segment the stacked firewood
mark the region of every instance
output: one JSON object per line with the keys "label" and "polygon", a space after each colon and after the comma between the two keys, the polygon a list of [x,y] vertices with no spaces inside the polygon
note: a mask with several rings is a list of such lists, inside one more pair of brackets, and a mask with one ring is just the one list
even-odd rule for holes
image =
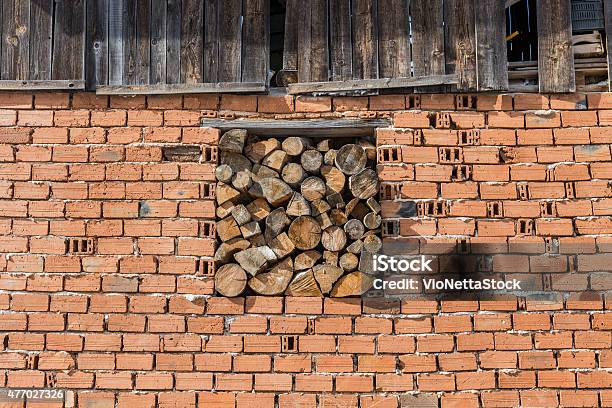
{"label": "stacked firewood", "polygon": [[215,255],[217,266],[215,286],[218,293],[229,297],[241,295],[249,288],[255,293],[263,295],[318,296],[328,295],[338,297],[361,295],[369,288],[372,281],[372,255],[381,249],[380,229],[381,223],[380,206],[375,198],[379,184],[374,168],[376,157],[375,146],[365,139],[351,140],[347,143],[334,139],[312,139],[300,137],[274,138],[265,139],[256,137],[241,129],[235,129],[224,133],[219,142],[219,164],[216,169],[217,233],[220,243]]}

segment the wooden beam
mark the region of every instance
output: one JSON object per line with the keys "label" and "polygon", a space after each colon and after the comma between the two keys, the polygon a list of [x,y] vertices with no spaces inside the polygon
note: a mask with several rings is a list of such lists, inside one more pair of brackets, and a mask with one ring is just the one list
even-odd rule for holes
{"label": "wooden beam", "polygon": [[202,119],[201,126],[208,127],[218,128],[224,131],[234,129],[245,129],[251,134],[271,136],[290,136],[294,135],[305,136],[348,136],[352,137],[366,135],[372,135],[375,129],[381,127],[387,127],[391,125],[391,119],[379,118],[370,120],[357,118],[344,118],[342,119],[281,120],[241,119],[232,120],[214,119]]}
{"label": "wooden beam", "polygon": [[475,91],[477,87],[476,44],[475,15],[474,2],[470,0],[445,0],[444,4],[445,12],[445,25],[447,33],[445,50],[446,64],[446,73],[455,72],[458,77],[458,82],[457,89],[460,91]]}
{"label": "wooden beam", "polygon": [[571,10],[570,0],[537,0],[538,63],[539,77],[539,92],[544,93],[564,93],[575,92],[576,89],[573,52],[572,47],[572,26],[570,10]]}
{"label": "wooden beam", "polygon": [[608,90],[612,91],[612,35],[612,0],[604,0],[604,13],[605,21],[606,43],[607,55],[608,69]]}
{"label": "wooden beam", "polygon": [[167,84],[145,85],[136,85],[98,86],[96,90],[96,94],[107,95],[132,95],[143,94],[147,95],[160,94],[200,93],[261,93],[266,91],[266,86],[262,83],[243,83],[238,82],[234,83],[226,83],[206,84],[202,83],[184,84]]}
{"label": "wooden beam", "polygon": [[476,31],[477,63],[477,82],[479,91],[487,91],[508,90],[508,74],[507,49],[505,35],[505,15],[504,0],[481,0],[479,3],[479,10],[475,13]]}
{"label": "wooden beam", "polygon": [[0,90],[6,91],[29,90],[81,90],[85,89],[85,80],[76,80],[72,81],[68,80],[0,80]]}
{"label": "wooden beam", "polygon": [[298,83],[289,85],[288,90],[289,94],[347,92],[354,92],[379,89],[403,88],[428,86],[447,85],[457,84],[457,76],[453,74],[449,75],[433,75],[421,77],[369,79],[325,82]]}
{"label": "wooden beam", "polygon": [[[412,60],[414,64],[414,77],[434,75],[443,75],[446,73],[445,62],[443,8],[442,0],[412,0],[410,5],[412,17]],[[424,90],[417,89],[416,92],[429,91],[428,89]]]}

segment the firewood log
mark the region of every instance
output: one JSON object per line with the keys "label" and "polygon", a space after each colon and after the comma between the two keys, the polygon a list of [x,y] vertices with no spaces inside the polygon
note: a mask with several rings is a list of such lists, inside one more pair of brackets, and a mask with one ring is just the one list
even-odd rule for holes
{"label": "firewood log", "polygon": [[329,213],[330,218],[332,222],[335,226],[342,226],[348,222],[348,219],[342,210],[336,209],[332,209]]}
{"label": "firewood log", "polygon": [[218,182],[216,188],[216,200],[219,205],[232,200],[240,196],[240,192],[236,190],[231,186],[224,183]]}
{"label": "firewood log", "polygon": [[377,214],[380,213],[381,209],[381,207],[379,203],[372,197],[371,197],[367,199],[366,203],[367,205],[372,211],[373,212]]}
{"label": "firewood log", "polygon": [[264,237],[263,234],[259,234],[249,238],[249,242],[250,242],[252,247],[259,247],[267,245],[267,242]]}
{"label": "firewood log", "polygon": [[346,234],[343,229],[337,226],[331,226],[324,230],[321,238],[321,242],[323,246],[326,250],[333,251],[337,252],[342,250],[346,245]]}
{"label": "firewood log", "polygon": [[331,208],[339,209],[345,207],[345,203],[343,199],[341,194],[337,193],[333,193],[326,196],[326,199]]}
{"label": "firewood log", "polygon": [[324,156],[324,160],[323,161],[325,165],[334,166],[337,153],[337,150],[333,149],[327,151]]}
{"label": "firewood log", "polygon": [[321,257],[321,253],[315,250],[309,250],[300,253],[295,257],[294,264],[294,268],[296,271],[300,271],[304,270],[311,269]]}
{"label": "firewood log", "polygon": [[382,219],[380,215],[373,212],[369,212],[371,213],[366,214],[363,219],[363,222],[366,227],[370,229],[375,229],[381,226]]}
{"label": "firewood log", "polygon": [[307,216],[302,216],[294,219],[289,227],[288,234],[289,238],[294,242],[296,248],[302,250],[310,250],[315,248],[321,240],[321,228],[314,218]]}
{"label": "firewood log", "polygon": [[219,151],[228,152],[232,152],[240,154],[243,152],[244,147],[247,136],[247,131],[243,129],[233,129],[224,133],[219,140],[218,145]]}
{"label": "firewood log", "polygon": [[248,208],[241,204],[238,204],[233,207],[231,211],[232,216],[236,221],[239,226],[245,225],[246,224],[251,221],[252,218]]}
{"label": "firewood log", "polygon": [[322,213],[315,217],[315,218],[317,222],[321,228],[323,230],[329,227],[334,225],[328,213]]}
{"label": "firewood log", "polygon": [[376,235],[367,235],[363,240],[363,246],[364,250],[371,254],[375,254],[379,252],[382,247],[382,240]]}
{"label": "firewood log", "polygon": [[265,220],[265,230],[264,234],[266,241],[270,241],[283,232],[286,227],[290,224],[290,220],[285,212],[284,208],[277,208],[268,214]]}
{"label": "firewood log", "polygon": [[345,175],[338,169],[336,167],[324,165],[320,170],[324,180],[327,187],[327,194],[336,193],[341,193],[343,190],[345,185],[346,179]]}
{"label": "firewood log", "polygon": [[240,229],[234,218],[230,216],[217,222],[216,225],[216,231],[221,241],[226,242],[234,238],[241,236]]}
{"label": "firewood log", "polygon": [[238,265],[234,263],[230,263],[221,266],[215,273],[215,289],[222,295],[228,297],[233,297],[238,296],[245,290],[247,282],[247,276],[244,270]]}
{"label": "firewood log", "polygon": [[217,166],[215,170],[215,175],[217,180],[224,183],[229,183],[234,173],[232,169],[229,165],[225,164],[224,164]]}
{"label": "firewood log", "polygon": [[350,240],[359,240],[363,235],[365,231],[364,225],[357,219],[349,219],[344,225],[344,230]]}
{"label": "firewood log", "polygon": [[365,150],[366,154],[368,160],[375,161],[377,158],[377,153],[376,146],[368,140],[362,139],[358,141],[358,145],[362,147]]}
{"label": "firewood log", "polygon": [[258,198],[246,205],[246,207],[250,214],[253,220],[260,221],[266,218],[270,212],[270,207],[264,198]]}
{"label": "firewood log", "polygon": [[313,150],[306,150],[301,156],[301,162],[303,169],[312,174],[317,174],[319,171],[322,164],[323,158],[320,152]]}
{"label": "firewood log", "polygon": [[363,246],[363,244],[362,240],[357,240],[352,243],[346,248],[347,252],[354,254],[360,254],[362,250]]}
{"label": "firewood log", "polygon": [[286,152],[282,150],[275,150],[265,157],[262,161],[262,165],[266,166],[275,171],[280,172],[285,164],[286,164],[288,160],[288,156]]}
{"label": "firewood log", "polygon": [[228,165],[232,170],[235,173],[242,171],[251,171],[252,167],[252,164],[249,159],[242,155],[238,153],[230,152],[221,152],[220,154],[219,161],[221,165]]}
{"label": "firewood log", "polygon": [[347,217],[350,216],[357,205],[360,201],[360,199],[356,198],[352,198],[346,205],[344,209],[345,214]]}
{"label": "firewood log", "polygon": [[336,266],[328,265],[318,265],[313,268],[313,274],[323,294],[328,294],[332,289],[335,282],[342,276],[344,272],[342,268]]}
{"label": "firewood log", "polygon": [[235,174],[234,174],[231,180],[231,183],[234,188],[239,191],[245,192],[249,189],[252,184],[251,171],[241,171]]}
{"label": "firewood log", "polygon": [[320,214],[328,212],[331,208],[329,204],[323,199],[319,199],[314,201],[311,203],[311,215],[316,216]]}
{"label": "firewood log", "polygon": [[277,178],[265,178],[253,184],[249,190],[249,194],[255,197],[265,198],[272,206],[277,207],[284,204],[290,200],[294,192],[288,184]]}
{"label": "firewood log", "polygon": [[306,177],[306,173],[300,164],[296,163],[287,163],[283,168],[281,174],[282,179],[294,189],[299,188],[302,181]]}
{"label": "firewood log", "polygon": [[291,254],[294,250],[295,246],[291,240],[285,232],[282,233],[273,238],[270,242],[269,245],[276,255],[279,260]]}
{"label": "firewood log", "polygon": [[261,230],[258,222],[254,221],[248,223],[241,226],[240,225],[240,230],[242,235],[245,239],[249,239],[257,235],[261,235]]}
{"label": "firewood log", "polygon": [[321,198],[324,197],[326,190],[325,183],[320,178],[313,176],[307,178],[302,182],[301,187],[301,193],[304,198],[309,201],[312,202]]}
{"label": "firewood log", "polygon": [[354,175],[360,173],[365,168],[367,161],[367,156],[365,150],[361,146],[354,144],[348,144],[341,147],[338,151],[335,158],[335,165],[344,173],[348,175]]}
{"label": "firewood log", "polygon": [[286,152],[289,156],[298,156],[303,153],[305,149],[309,147],[310,144],[308,139],[299,137],[287,137],[282,143],[282,150]]}
{"label": "firewood log", "polygon": [[265,166],[258,164],[254,164],[251,171],[252,175],[251,176],[254,182],[258,182],[265,178],[270,177],[277,178],[279,177],[279,173]]}
{"label": "firewood log", "polygon": [[357,269],[359,261],[358,257],[355,254],[348,252],[341,255],[339,262],[339,266],[346,272],[351,272]]}
{"label": "firewood log", "polygon": [[374,258],[373,254],[368,252],[364,250],[360,253],[359,260],[358,270],[366,274],[371,275],[375,273],[374,262]]}
{"label": "firewood log", "polygon": [[272,152],[280,148],[280,142],[276,139],[270,138],[270,139],[258,141],[254,143],[247,144],[244,150],[245,156],[255,163],[259,163],[268,155]]}
{"label": "firewood log", "polygon": [[331,296],[334,297],[360,296],[369,290],[373,282],[374,277],[355,271],[357,272],[352,272],[341,277],[337,282],[331,292]]}
{"label": "firewood log", "polygon": [[321,291],[314,277],[312,270],[301,272],[296,275],[291,282],[285,293],[290,296],[322,297]]}
{"label": "firewood log", "polygon": [[318,142],[316,148],[319,152],[323,153],[328,152],[331,148],[331,140],[329,139],[323,139]]}
{"label": "firewood log", "polygon": [[231,210],[233,209],[234,205],[231,201],[227,201],[222,204],[218,205],[217,204],[216,213],[217,218],[224,218],[231,214]]}
{"label": "firewood log", "polygon": [[339,252],[333,251],[324,250],[323,253],[323,264],[334,266],[338,266],[339,256]]}
{"label": "firewood log", "polygon": [[216,251],[214,256],[214,260],[221,263],[226,263],[231,261],[234,254],[251,246],[250,242],[240,237],[229,240],[230,241],[222,242],[218,247]]}
{"label": "firewood log", "polygon": [[349,178],[349,187],[352,194],[356,197],[362,199],[366,199],[374,196],[378,192],[378,188],[379,184],[377,175],[375,171],[371,169],[365,169],[357,174],[353,175]]}
{"label": "firewood log", "polygon": [[248,283],[251,288],[257,293],[261,295],[281,295],[287,288],[293,276],[293,267],[291,258],[286,258],[275,265],[267,272],[260,273],[250,279]]}
{"label": "firewood log", "polygon": [[296,217],[307,215],[311,215],[311,208],[309,202],[299,193],[295,192],[292,197],[287,206],[287,210],[286,211],[287,215],[291,216]]}
{"label": "firewood log", "polygon": [[234,258],[239,265],[248,273],[253,276],[254,276],[266,268],[269,263],[275,261],[277,258],[275,254],[269,246],[262,246],[260,247],[254,247],[243,250],[235,254]]}
{"label": "firewood log", "polygon": [[355,218],[356,219],[363,220],[365,217],[370,211],[370,209],[361,201],[360,200],[355,206],[351,212],[351,217]]}

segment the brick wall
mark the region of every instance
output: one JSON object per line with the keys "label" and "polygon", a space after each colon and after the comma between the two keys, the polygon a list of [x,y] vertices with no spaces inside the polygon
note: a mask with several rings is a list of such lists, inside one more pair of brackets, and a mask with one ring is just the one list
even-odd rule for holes
{"label": "brick wall", "polygon": [[[433,242],[455,244],[457,240],[509,249],[519,242],[558,248],[552,256],[565,260],[565,271],[581,263],[577,255],[566,255],[578,248],[605,273],[612,231],[610,195],[612,93],[547,97],[533,94],[460,96],[450,95],[392,95],[357,98],[307,98],[239,96],[98,97],[91,94],[4,94],[0,94],[0,342],[0,386],[15,388],[53,386],[74,390],[78,407],[275,407],[421,407],[612,406],[611,301],[609,280],[593,281],[593,274],[578,288],[598,291],[547,302],[518,298],[455,301],[255,297],[227,299],[214,296],[209,261],[215,247],[210,226],[214,216],[213,164],[218,131],[198,127],[201,116],[302,118],[381,115],[393,117],[394,129],[378,130],[380,173],[384,185],[386,219],[398,223],[385,240],[423,248]],[[443,200],[444,213],[430,213],[421,202]],[[418,210],[416,216],[402,212],[410,205]]]}

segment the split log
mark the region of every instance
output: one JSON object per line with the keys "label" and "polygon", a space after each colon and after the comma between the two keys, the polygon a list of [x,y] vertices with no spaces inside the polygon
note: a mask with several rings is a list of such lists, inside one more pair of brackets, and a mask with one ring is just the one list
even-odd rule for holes
{"label": "split log", "polygon": [[299,187],[302,181],[306,177],[306,173],[300,164],[296,163],[288,163],[283,167],[281,174],[282,179],[294,189]]}
{"label": "split log", "polygon": [[324,164],[331,166],[333,166],[335,163],[336,156],[337,154],[337,150],[332,149],[328,151],[327,151],[324,156]]}
{"label": "split log", "polygon": [[313,176],[307,178],[302,182],[301,187],[301,193],[303,197],[307,200],[311,202],[320,199],[324,197],[326,191],[325,184],[320,178]]}
{"label": "split log", "polygon": [[250,238],[249,241],[250,242],[252,247],[259,247],[267,245],[267,242],[262,234],[258,234],[260,235],[256,235]]}
{"label": "split log", "polygon": [[367,156],[365,151],[362,147],[355,144],[348,144],[341,147],[338,151],[335,158],[335,166],[347,175],[354,175],[360,173],[365,167],[367,163]]}
{"label": "split log", "polygon": [[228,165],[235,174],[241,171],[251,171],[252,167],[252,164],[249,159],[242,155],[238,153],[230,152],[221,152],[219,160],[221,165]]}
{"label": "split log", "polygon": [[224,183],[229,183],[231,180],[234,173],[232,169],[229,165],[225,164],[224,164],[217,166],[215,170],[215,175],[217,180]]}
{"label": "split log", "polygon": [[327,195],[326,199],[329,204],[332,208],[338,209],[343,208],[345,207],[345,203],[343,199],[341,194],[337,193],[334,193]]}
{"label": "split log", "polygon": [[332,222],[335,226],[342,226],[348,222],[348,219],[344,213],[344,212],[338,209],[332,209],[329,213],[330,218]]}
{"label": "split log", "polygon": [[277,259],[275,254],[269,246],[262,246],[247,249],[239,252],[234,255],[234,258],[246,272],[253,276],[264,270],[268,263]]}
{"label": "split log", "polygon": [[289,156],[298,156],[302,154],[306,148],[310,146],[308,139],[303,138],[299,137],[287,137],[282,143],[282,150],[286,152]]}
{"label": "split log", "polygon": [[342,250],[346,245],[346,234],[343,229],[337,226],[331,226],[324,230],[322,234],[321,241],[324,248],[330,251],[338,252]]}
{"label": "split log", "polygon": [[317,222],[321,228],[323,230],[334,225],[330,218],[329,214],[327,213],[322,213],[317,216],[314,218],[318,221]]}
{"label": "split log", "polygon": [[245,290],[247,282],[247,276],[244,270],[238,265],[234,263],[230,263],[221,266],[215,273],[215,289],[222,295],[228,297],[235,297],[240,295]]}
{"label": "split log", "polygon": [[338,266],[339,256],[339,252],[325,250],[324,252],[323,250],[323,264],[334,266]]}
{"label": "split log", "polygon": [[231,210],[233,209],[234,205],[231,201],[227,201],[222,204],[218,205],[216,209],[216,214],[217,218],[224,218],[231,214]]}
{"label": "split log", "polygon": [[240,196],[240,192],[236,190],[231,186],[224,183],[218,182],[216,188],[216,200],[219,205],[224,204],[224,203],[235,199]]}
{"label": "split log", "polygon": [[349,178],[349,187],[353,196],[362,199],[366,199],[374,196],[378,191],[378,179],[377,175],[375,171],[371,169],[365,169]]}
{"label": "split log", "polygon": [[317,251],[313,250],[310,250],[299,253],[295,258],[294,265],[294,270],[299,271],[310,269],[315,266],[316,262],[321,258],[321,254]]}
{"label": "split log", "polygon": [[349,219],[344,225],[344,230],[350,240],[360,240],[363,235],[365,231],[364,225],[357,219]]}
{"label": "split log", "polygon": [[279,178],[279,173],[265,166],[258,164],[254,164],[251,171],[252,175],[253,182],[258,182],[265,178],[271,177],[274,178]]}
{"label": "split log", "polygon": [[327,193],[329,194],[334,193],[341,193],[344,189],[346,178],[344,174],[340,170],[335,167],[325,165],[321,167],[321,174],[323,177],[328,190]]}
{"label": "split log", "polygon": [[331,292],[331,297],[338,297],[359,296],[365,293],[371,288],[374,277],[358,272],[352,272],[341,277],[335,285]]}
{"label": "split log", "polygon": [[268,272],[261,273],[253,277],[249,281],[249,286],[257,293],[261,295],[281,295],[287,288],[293,276],[293,268],[292,261],[289,257],[272,267]]}
{"label": "split log", "polygon": [[316,150],[306,150],[301,156],[301,163],[303,168],[308,172],[314,174],[318,173],[322,164],[323,158],[320,152]]}
{"label": "split log", "polygon": [[304,216],[311,216],[311,209],[310,205],[306,199],[300,194],[296,192],[293,195],[287,206],[287,210],[286,211],[287,215],[295,217]]}
{"label": "split log", "polygon": [[286,291],[286,294],[290,296],[320,297],[322,297],[321,291],[314,277],[312,270],[308,270],[297,274],[293,279]]}
{"label": "split log", "polygon": [[348,246],[347,247],[347,252],[354,254],[360,254],[362,250],[363,246],[363,244],[362,240],[356,240]]}
{"label": "split log", "polygon": [[285,232],[283,232],[271,240],[269,244],[270,247],[274,252],[278,259],[281,259],[291,254],[294,250],[295,246],[291,240]]}
{"label": "split log", "polygon": [[247,131],[243,129],[233,129],[224,133],[219,140],[218,145],[219,151],[226,152],[232,152],[240,154],[243,152],[244,147],[247,136]]}
{"label": "split log", "polygon": [[252,184],[251,171],[241,171],[233,175],[231,183],[234,188],[239,191],[245,192],[249,189]]}
{"label": "split log", "polygon": [[318,199],[320,200],[316,200],[311,203],[311,215],[316,216],[320,214],[328,212],[331,208],[329,204],[323,199]]}
{"label": "split log", "polygon": [[343,275],[344,271],[340,267],[329,265],[318,265],[313,268],[313,274],[323,294],[328,294],[332,289],[335,282]]}
{"label": "split log", "polygon": [[260,197],[264,198],[273,206],[277,207],[289,201],[293,194],[293,191],[288,184],[277,178],[265,178],[256,183],[249,189],[249,193],[256,197]]}
{"label": "split log", "polygon": [[363,219],[363,222],[366,227],[370,229],[376,229],[381,226],[382,219],[380,215],[373,212],[369,212],[371,213],[366,214]]}
{"label": "split log", "polygon": [[371,254],[375,254],[379,252],[382,247],[382,240],[376,235],[367,235],[363,240],[363,249],[369,253]]}
{"label": "split log", "polygon": [[230,240],[226,242],[222,242],[218,247],[216,251],[214,256],[214,260],[218,262],[226,263],[231,261],[234,254],[250,247],[251,243],[248,241],[239,237]]}
{"label": "split log", "polygon": [[259,198],[246,205],[246,207],[250,214],[252,218],[256,221],[260,221],[266,218],[269,214],[271,209],[265,199]]}
{"label": "split log", "polygon": [[268,214],[265,220],[265,235],[266,241],[270,241],[283,232],[286,227],[290,224],[290,220],[287,215],[283,208],[277,208]]}
{"label": "split log", "polygon": [[364,149],[366,154],[367,160],[375,161],[377,158],[377,150],[375,145],[369,141],[363,139],[358,141],[358,145]]}
{"label": "split log", "polygon": [[248,223],[241,226],[240,229],[242,236],[246,239],[248,239],[256,236],[261,234],[261,230],[258,222],[254,221]]}
{"label": "split log", "polygon": [[216,231],[219,238],[224,242],[226,242],[234,238],[242,236],[241,235],[240,229],[234,218],[230,216],[216,223]]}
{"label": "split log", "polygon": [[250,222],[252,218],[248,208],[241,204],[238,205],[234,206],[231,211],[231,215],[236,221],[239,226],[241,226]]}
{"label": "split log", "polygon": [[351,216],[356,219],[363,220],[365,217],[370,211],[370,210],[364,203],[360,201],[354,207],[351,212]]}
{"label": "split log", "polygon": [[375,273],[374,260],[374,254],[368,252],[363,249],[360,255],[359,260],[358,270],[366,274],[371,275]]}
{"label": "split log", "polygon": [[367,199],[366,203],[367,205],[372,211],[373,212],[377,214],[380,213],[381,209],[381,205],[372,197],[371,197]]}
{"label": "split log", "polygon": [[323,139],[318,142],[316,148],[319,152],[323,153],[328,152],[331,148],[331,140],[329,139]]}
{"label": "split log", "polygon": [[301,216],[294,220],[289,227],[289,232],[288,234],[290,238],[294,243],[296,248],[302,250],[310,250],[315,248],[319,243],[321,239],[321,229],[315,219],[309,216]]}
{"label": "split log", "polygon": [[275,150],[265,157],[262,161],[262,165],[266,166],[271,169],[277,172],[280,172],[285,164],[287,163],[288,157],[287,153],[282,150]]}
{"label": "split log", "polygon": [[251,144],[247,144],[244,150],[245,156],[255,163],[259,163],[267,156],[272,152],[280,148],[280,142],[276,139],[270,138],[270,139],[259,141]]}
{"label": "split log", "polygon": [[348,216],[346,217],[350,216],[357,205],[360,201],[361,200],[357,198],[353,198],[346,204],[345,209],[345,214]]}
{"label": "split log", "polygon": [[339,262],[339,266],[346,272],[351,272],[358,268],[359,259],[355,254],[348,252],[343,254],[340,258]]}

